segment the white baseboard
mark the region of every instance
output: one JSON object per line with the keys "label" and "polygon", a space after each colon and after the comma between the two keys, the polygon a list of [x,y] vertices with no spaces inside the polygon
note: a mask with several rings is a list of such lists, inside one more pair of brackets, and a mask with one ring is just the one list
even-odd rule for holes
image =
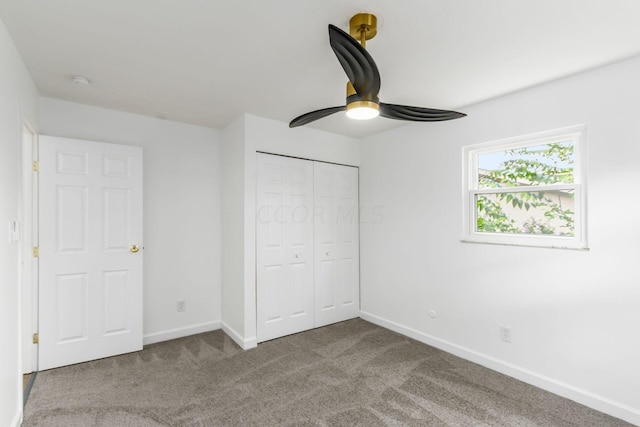
{"label": "white baseboard", "polygon": [[248,350],[257,347],[257,337],[251,337],[247,339],[243,338],[240,334],[224,322],[222,322],[222,330],[235,342],[244,350]]}
{"label": "white baseboard", "polygon": [[636,425],[640,425],[640,410],[606,398],[557,380],[528,370],[509,363],[424,333],[417,330],[377,316],[361,310],[360,317],[365,320],[455,355],[540,388]]}
{"label": "white baseboard", "polygon": [[216,330],[221,328],[221,321],[213,321],[174,329],[147,334],[143,336],[143,345],[146,345],[188,336],[200,333]]}
{"label": "white baseboard", "polygon": [[22,423],[23,418],[23,413],[21,409],[19,409],[16,413],[10,425],[10,427],[20,427]]}

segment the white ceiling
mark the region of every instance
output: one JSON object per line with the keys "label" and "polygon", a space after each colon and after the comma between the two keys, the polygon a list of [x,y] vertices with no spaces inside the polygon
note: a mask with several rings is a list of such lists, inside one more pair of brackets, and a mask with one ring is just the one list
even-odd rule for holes
{"label": "white ceiling", "polygon": [[[381,101],[385,102],[464,111],[465,106],[580,71],[640,54],[640,0],[194,0],[0,0],[0,14],[43,96],[152,116],[163,114],[170,120],[220,128],[245,112],[285,122],[307,111],[344,104],[346,78],[328,43],[327,23],[347,29],[349,17],[359,12],[374,12],[379,20],[378,36],[366,44],[382,75]],[[350,121],[340,113],[309,126],[359,138],[406,123],[380,118],[367,122]],[[74,85],[69,78],[76,73],[91,80],[91,86]]]}

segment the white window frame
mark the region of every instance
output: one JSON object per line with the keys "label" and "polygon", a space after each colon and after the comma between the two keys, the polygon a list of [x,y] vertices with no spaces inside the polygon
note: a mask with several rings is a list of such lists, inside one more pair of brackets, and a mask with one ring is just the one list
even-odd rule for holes
{"label": "white window frame", "polygon": [[[586,160],[585,153],[586,125],[578,125],[569,127],[482,143],[463,147],[463,242],[573,249],[588,249],[587,240],[586,179],[585,168]],[[477,195],[513,192],[527,191],[528,187],[515,187],[482,189],[478,188],[478,155],[530,146],[544,145],[561,140],[573,140],[575,161],[574,166],[574,183],[535,186],[535,190],[542,191],[564,189],[574,191],[575,202],[574,211],[575,236],[529,235],[523,234],[476,232],[477,220],[477,212],[475,200]]]}

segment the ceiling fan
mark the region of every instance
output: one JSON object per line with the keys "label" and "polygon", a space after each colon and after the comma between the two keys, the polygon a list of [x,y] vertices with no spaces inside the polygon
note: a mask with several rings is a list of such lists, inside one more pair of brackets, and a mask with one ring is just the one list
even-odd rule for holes
{"label": "ceiling fan", "polygon": [[366,41],[374,37],[377,32],[377,19],[373,14],[360,13],[350,19],[350,35],[333,25],[329,24],[329,30],[330,44],[348,78],[346,106],[339,106],[322,109],[310,112],[297,117],[290,122],[289,128],[301,126],[341,111],[346,111],[348,117],[363,120],[374,118],[379,115],[386,118],[409,121],[422,121],[426,122],[451,120],[467,116],[465,114],[454,111],[381,103],[378,97],[381,84],[379,71],[373,59],[365,49]]}

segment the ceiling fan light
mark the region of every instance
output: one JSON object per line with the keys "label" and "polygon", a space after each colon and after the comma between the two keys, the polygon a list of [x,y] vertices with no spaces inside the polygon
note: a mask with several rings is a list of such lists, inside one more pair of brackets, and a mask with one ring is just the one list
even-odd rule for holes
{"label": "ceiling fan light", "polygon": [[355,101],[348,104],[346,108],[346,113],[349,118],[357,120],[367,120],[372,119],[379,116],[379,107],[377,103],[370,101]]}

